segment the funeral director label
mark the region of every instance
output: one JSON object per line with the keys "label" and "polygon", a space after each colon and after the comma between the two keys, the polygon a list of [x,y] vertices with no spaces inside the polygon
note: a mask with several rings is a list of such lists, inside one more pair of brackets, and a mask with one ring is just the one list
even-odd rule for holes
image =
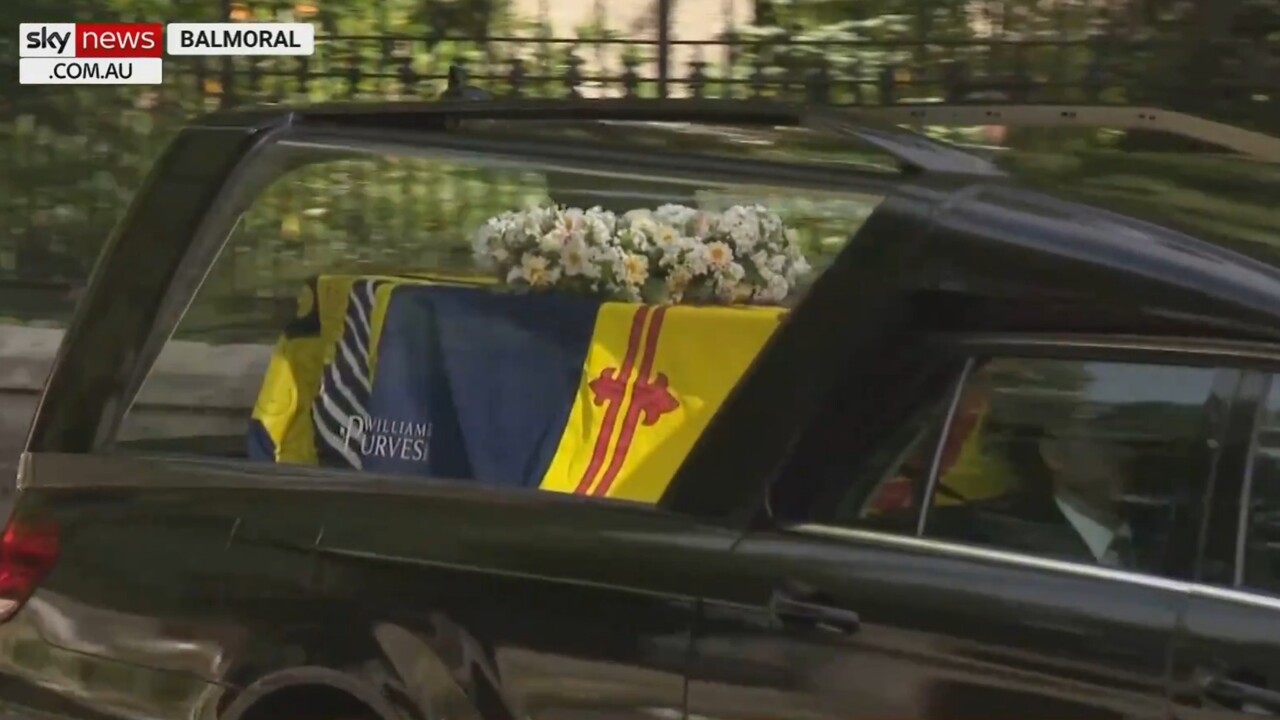
{"label": "funeral director label", "polygon": [[168,55],[208,56],[225,55],[281,55],[308,56],[314,54],[315,40],[314,26],[306,23],[169,23],[165,31]]}

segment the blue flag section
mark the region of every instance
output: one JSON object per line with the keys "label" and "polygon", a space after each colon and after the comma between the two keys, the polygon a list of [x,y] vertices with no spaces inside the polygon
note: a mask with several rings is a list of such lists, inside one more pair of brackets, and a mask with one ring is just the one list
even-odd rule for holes
{"label": "blue flag section", "polygon": [[537,487],[551,461],[572,408],[601,300],[559,293],[513,297],[473,288],[404,285],[393,290],[378,345],[376,370],[365,416],[352,421],[359,436],[359,466],[371,471],[476,481],[487,485]]}

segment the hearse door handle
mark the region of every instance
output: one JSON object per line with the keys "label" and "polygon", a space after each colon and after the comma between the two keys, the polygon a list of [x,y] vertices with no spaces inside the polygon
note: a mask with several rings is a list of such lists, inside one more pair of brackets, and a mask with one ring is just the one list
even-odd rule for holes
{"label": "hearse door handle", "polygon": [[1273,715],[1280,715],[1280,692],[1263,687],[1222,677],[1210,677],[1203,682],[1203,693],[1205,697],[1220,705],[1252,714]]}
{"label": "hearse door handle", "polygon": [[792,592],[785,590],[777,590],[771,597],[769,608],[772,615],[782,626],[800,629],[815,630],[833,634],[852,635],[858,632],[861,626],[860,616],[854,611],[795,596]]}

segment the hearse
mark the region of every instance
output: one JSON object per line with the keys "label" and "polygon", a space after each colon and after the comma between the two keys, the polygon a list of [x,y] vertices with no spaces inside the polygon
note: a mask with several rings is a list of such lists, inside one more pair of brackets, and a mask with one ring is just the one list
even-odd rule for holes
{"label": "hearse", "polygon": [[1280,229],[1246,199],[1278,186],[1240,184],[1233,213],[1251,214],[1252,235],[1180,195],[1110,208],[1100,187],[1051,182],[996,149],[947,144],[898,125],[1016,125],[1019,117],[1198,134],[1221,146],[1185,161],[1275,180],[1280,140],[1148,109],[915,107],[843,112],[749,101],[453,99],[430,103],[265,108],[224,112],[195,121],[174,139],[105,248],[52,370],[20,463],[17,501],[0,540],[0,704],[15,717],[152,720],[483,720],[1190,719],[1280,714]]}

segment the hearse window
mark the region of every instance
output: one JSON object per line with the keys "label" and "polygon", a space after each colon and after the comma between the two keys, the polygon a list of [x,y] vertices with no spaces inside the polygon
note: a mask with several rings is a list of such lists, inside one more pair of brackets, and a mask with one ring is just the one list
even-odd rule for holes
{"label": "hearse window", "polygon": [[[937,447],[952,401],[953,392],[948,392],[921,407],[868,453],[859,455],[857,464],[846,490],[833,505],[821,501],[816,520],[841,526],[912,535],[917,531],[922,496],[937,452]],[[829,515],[825,507],[833,507]]]}
{"label": "hearse window", "polygon": [[[697,436],[792,304],[872,211],[880,198],[807,189],[634,176],[560,168],[545,171],[506,159],[453,155],[441,160],[417,151],[401,156],[329,154],[278,179],[249,204],[123,420],[115,445],[116,452],[234,458],[253,463],[311,465],[333,470],[457,480],[497,487],[526,487],[648,502],[656,501]],[[282,145],[273,152],[303,156],[316,147]]]}
{"label": "hearse window", "polygon": [[[1212,460],[1207,440],[1221,416],[1218,398],[1238,373],[1209,368],[1061,359],[997,357],[971,359],[961,378],[922,384],[918,406],[871,447],[842,452],[835,440],[822,460],[798,460],[797,481],[782,484],[774,495],[774,515],[784,522],[798,521],[929,538],[1160,575],[1179,575],[1187,566],[1193,499],[1201,496]],[[807,447],[806,456],[825,451]],[[828,428],[824,435],[840,436]]]}
{"label": "hearse window", "polygon": [[1218,371],[1206,368],[1057,359],[997,358],[981,361],[967,381],[975,396],[953,419],[946,437],[963,436],[961,446],[945,453],[926,514],[924,536],[933,538],[1158,575],[1176,572],[1175,522],[1188,511],[1193,490],[1203,485],[1210,462],[1208,444]]}
{"label": "hearse window", "polygon": [[1242,583],[1245,587],[1280,596],[1280,385],[1273,376],[1270,389],[1256,425],[1248,484],[1247,505],[1244,520]]}

